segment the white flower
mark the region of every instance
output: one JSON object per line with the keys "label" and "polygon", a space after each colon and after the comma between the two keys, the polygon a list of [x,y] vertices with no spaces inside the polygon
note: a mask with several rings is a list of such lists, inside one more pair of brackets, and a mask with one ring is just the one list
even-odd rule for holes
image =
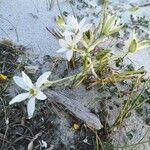
{"label": "white flower", "polygon": [[10,105],[15,103],[18,102],[25,101],[23,100],[29,99],[27,103],[27,110],[29,118],[31,118],[33,115],[35,108],[35,99],[44,100],[48,97],[41,91],[41,86],[46,82],[48,78],[51,73],[52,72],[46,72],[43,74],[38,78],[36,83],[34,85],[32,82],[30,78],[22,71],[22,77],[16,76],[13,77],[14,80],[17,85],[23,89],[27,91],[28,92],[22,93],[13,98],[9,103]]}
{"label": "white flower", "polygon": [[85,17],[79,22],[81,23],[78,23],[77,18],[76,18],[73,16],[68,16],[67,19],[65,27],[65,32],[64,30],[63,36],[72,36],[73,39],[76,43],[80,41],[82,37],[83,32],[84,32],[91,28],[92,24],[85,24],[85,22],[87,18]]}
{"label": "white flower", "polygon": [[76,44],[70,36],[66,36],[68,37],[65,37],[65,39],[59,39],[59,43],[62,48],[61,48],[58,50],[56,51],[59,53],[66,52],[66,57],[68,61],[70,61],[73,55],[73,51],[75,50]]}

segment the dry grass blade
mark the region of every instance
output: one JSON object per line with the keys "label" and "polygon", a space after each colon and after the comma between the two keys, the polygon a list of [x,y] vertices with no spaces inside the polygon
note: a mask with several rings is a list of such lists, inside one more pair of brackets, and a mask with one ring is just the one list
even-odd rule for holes
{"label": "dry grass blade", "polygon": [[33,143],[38,137],[42,135],[41,131],[40,133],[36,134],[33,138],[28,145],[28,146],[27,150],[33,150]]}

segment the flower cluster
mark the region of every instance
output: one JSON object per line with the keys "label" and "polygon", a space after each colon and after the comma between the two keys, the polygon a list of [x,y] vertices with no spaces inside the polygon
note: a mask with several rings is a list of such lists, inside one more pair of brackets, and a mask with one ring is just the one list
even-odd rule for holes
{"label": "flower cluster", "polygon": [[86,17],[84,18],[79,22],[78,22],[77,18],[76,18],[73,16],[68,16],[66,20],[66,24],[65,21],[60,16],[55,20],[57,20],[57,24],[59,25],[62,32],[62,34],[64,38],[65,39],[59,39],[59,43],[62,48],[57,51],[59,53],[66,52],[66,57],[68,61],[70,61],[73,55],[73,51],[77,51],[77,45],[81,40],[83,36],[83,33],[90,29],[92,26],[92,24],[85,24],[85,23],[87,19]]}

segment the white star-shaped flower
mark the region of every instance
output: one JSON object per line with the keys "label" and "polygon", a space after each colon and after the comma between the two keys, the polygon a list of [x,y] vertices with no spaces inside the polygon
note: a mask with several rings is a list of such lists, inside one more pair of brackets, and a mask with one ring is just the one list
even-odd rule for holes
{"label": "white star-shaped flower", "polygon": [[15,103],[24,101],[24,100],[28,99],[27,106],[28,117],[30,118],[32,117],[35,110],[35,99],[44,100],[48,97],[40,90],[42,90],[41,88],[44,83],[46,83],[47,80],[51,73],[52,72],[46,72],[43,74],[38,78],[36,83],[34,85],[31,80],[28,76],[29,75],[25,74],[22,70],[22,77],[16,76],[13,77],[14,80],[17,85],[23,89],[27,91],[28,92],[22,93],[13,98],[9,103],[10,105]]}
{"label": "white star-shaped flower", "polygon": [[85,16],[80,22],[79,24],[77,19],[78,18],[76,18],[73,16],[68,16],[67,19],[65,27],[65,32],[64,30],[63,36],[72,36],[72,37],[74,41],[75,42],[77,43],[81,40],[82,36],[83,33],[88,30],[92,27],[92,24],[85,24],[87,18]]}
{"label": "white star-shaped flower", "polygon": [[68,61],[70,61],[73,55],[73,51],[75,50],[76,44],[72,39],[70,36],[66,36],[68,37],[65,37],[65,39],[59,39],[59,43],[61,47],[59,50],[57,50],[58,53],[62,53],[65,52],[66,53],[66,57]]}

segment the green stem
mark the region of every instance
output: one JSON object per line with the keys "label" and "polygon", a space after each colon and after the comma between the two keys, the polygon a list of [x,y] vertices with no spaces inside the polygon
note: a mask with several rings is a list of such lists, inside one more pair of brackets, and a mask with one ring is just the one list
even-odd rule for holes
{"label": "green stem", "polygon": [[117,76],[120,77],[127,76],[128,75],[141,74],[145,73],[145,70],[135,70],[133,71],[126,71],[122,73],[118,73],[120,74],[116,75],[116,77],[117,79]]}
{"label": "green stem", "polygon": [[121,59],[123,59],[127,56],[129,52],[127,51]]}
{"label": "green stem", "polygon": [[114,61],[118,59],[124,59],[128,54],[128,50],[127,52],[123,52],[120,54],[117,55],[119,56],[113,56],[110,58]]}
{"label": "green stem", "polygon": [[[103,31],[104,26],[107,14],[108,2],[108,0],[104,0],[103,7],[104,5],[104,12],[102,26],[102,30],[100,31]],[[102,32],[101,33],[102,35]]]}
{"label": "green stem", "polygon": [[[102,30],[103,29],[106,17],[107,13],[108,1],[109,0],[104,0],[103,3],[104,8],[104,12],[102,20],[102,24],[101,22],[101,18],[98,25],[95,31],[93,32],[96,34],[100,32],[101,34],[103,33],[101,32]],[[101,28],[101,27],[102,25],[102,29]],[[99,30],[101,29],[101,30],[101,31]]]}
{"label": "green stem", "polygon": [[106,18],[108,5],[108,0],[104,0],[104,21]]}
{"label": "green stem", "polygon": [[78,73],[78,74],[67,77],[53,81],[47,81],[47,82],[43,88],[46,88],[52,85],[53,84],[61,82],[66,80],[70,80],[74,78],[78,78],[81,74],[82,73]]}
{"label": "green stem", "polygon": [[83,73],[86,73],[88,69],[88,58],[89,54],[89,50],[88,47],[85,51],[85,56],[83,58],[83,65],[84,69],[83,67]]}
{"label": "green stem", "polygon": [[126,103],[123,107],[118,116],[116,120],[112,126],[111,129],[112,129],[121,124],[122,122],[131,111],[134,110],[142,105],[147,101],[150,99],[148,98],[142,102],[137,105],[137,101],[138,101],[141,95],[144,91],[147,86],[148,86],[149,80],[144,84],[144,88],[143,89],[137,97],[137,98],[132,99],[131,95],[130,97]]}
{"label": "green stem", "polygon": [[76,62],[76,51],[74,51],[73,54],[73,56],[71,60],[71,64],[74,69],[76,65],[76,64],[75,60]]}

